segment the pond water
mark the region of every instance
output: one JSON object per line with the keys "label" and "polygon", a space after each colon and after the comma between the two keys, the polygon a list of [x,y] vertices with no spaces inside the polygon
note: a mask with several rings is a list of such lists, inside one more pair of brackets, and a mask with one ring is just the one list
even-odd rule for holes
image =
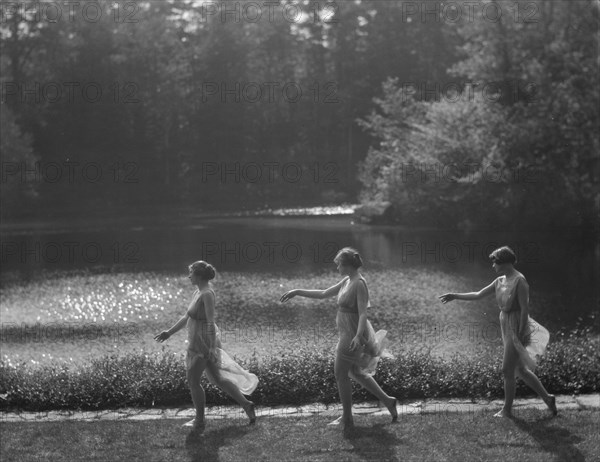
{"label": "pond water", "polygon": [[599,244],[578,229],[550,230],[520,233],[496,230],[466,232],[440,229],[414,229],[397,226],[372,226],[355,222],[353,215],[292,217],[204,217],[199,215],[179,213],[157,219],[148,216],[141,220],[124,217],[102,220],[45,224],[35,227],[2,227],[2,275],[8,273],[22,280],[28,280],[41,270],[62,270],[108,268],[129,271],[150,271],[185,272],[187,264],[198,259],[208,260],[220,271],[275,272],[313,272],[333,267],[332,261],[338,248],[351,245],[360,251],[367,266],[382,268],[412,267],[435,268],[467,274],[487,273],[492,280],[494,276],[487,255],[499,245],[509,245],[517,252],[519,268],[535,286],[559,292],[566,299],[593,292],[595,263],[600,257]]}
{"label": "pond water", "polygon": [[[523,233],[493,230],[466,233],[453,230],[414,229],[396,226],[374,226],[357,223],[351,215],[321,216],[214,217],[179,212],[151,220],[147,217],[105,218],[95,217],[68,222],[63,226],[56,223],[40,223],[36,226],[2,226],[2,257],[3,327],[2,346],[4,357],[47,359],[157,348],[152,335],[176,322],[178,314],[156,315],[160,300],[153,306],[145,299],[136,305],[135,293],[152,291],[137,290],[135,274],[153,274],[159,286],[162,276],[184,280],[176,289],[177,305],[187,304],[187,265],[197,259],[207,260],[225,275],[232,273],[250,276],[248,285],[269,284],[261,276],[284,279],[268,289],[278,295],[290,279],[323,275],[324,284],[338,280],[332,260],[339,248],[351,245],[364,256],[365,272],[373,271],[385,280],[385,270],[402,275],[397,284],[398,299],[415,301],[418,314],[403,313],[404,318],[395,318],[386,311],[380,315],[383,320],[409,319],[413,322],[432,317],[431,305],[437,303],[434,296],[441,288],[431,286],[449,282],[455,291],[476,291],[496,277],[486,256],[500,245],[509,245],[516,251],[519,261],[517,268],[525,274],[537,298],[560,300],[566,307],[594,294],[594,263],[598,257],[598,245],[578,230],[551,230]],[[247,338],[256,338],[255,334],[246,337],[230,333],[228,349],[235,355],[247,356],[256,350],[261,355],[274,347],[293,349],[306,340],[298,332],[311,332],[310,340],[319,337],[319,347],[331,348],[336,342],[334,314],[323,315],[310,308],[303,314],[281,313],[274,301],[260,299],[260,323],[251,324],[250,329],[269,333],[270,345],[255,341],[249,346]],[[40,301],[29,296],[27,290],[7,298],[7,287],[37,285],[40,276],[47,272],[71,274],[75,270],[91,270],[95,272],[124,273],[129,292],[116,298],[110,293],[111,281],[94,295],[94,304],[86,304],[83,293],[53,294],[55,305],[44,308],[44,319],[25,313],[38,308]],[[77,322],[85,319],[89,330],[91,319],[85,309],[111,312],[113,301],[125,307],[132,303],[137,308],[130,315],[145,310],[134,325],[121,313],[114,321],[119,327],[119,342],[115,343],[114,328],[95,336],[93,342],[86,341],[86,336],[66,342],[53,340],[40,355],[39,343],[16,338],[9,330],[24,319],[29,328],[36,323],[66,323],[78,333]],[[472,351],[482,346],[466,334],[463,342],[437,343],[437,352],[450,353]],[[497,320],[497,313],[491,309],[476,318],[486,328]],[[229,326],[236,322],[237,299],[222,313]],[[181,352],[185,347],[185,335],[181,333],[167,348]],[[467,323],[466,311],[462,310],[442,320]],[[577,316],[577,310],[563,310],[563,322]],[[73,280],[62,280],[54,290],[66,291]],[[411,324],[380,326],[396,333]],[[495,328],[485,334],[497,344],[500,338]],[[393,293],[395,283],[387,281],[385,290]],[[69,305],[65,300],[75,300],[80,296],[83,303]],[[378,280],[368,279],[376,294]],[[391,334],[397,346],[402,339]],[[93,323],[110,322],[94,318]],[[493,308],[493,299],[484,306]],[[422,301],[425,295],[433,300]],[[315,329],[322,333],[315,337]]]}

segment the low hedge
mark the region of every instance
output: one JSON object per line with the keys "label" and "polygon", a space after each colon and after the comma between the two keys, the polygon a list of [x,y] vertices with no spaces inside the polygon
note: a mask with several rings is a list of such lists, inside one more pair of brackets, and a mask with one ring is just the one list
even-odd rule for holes
{"label": "low hedge", "polygon": [[[186,378],[183,355],[163,351],[150,354],[141,353],[102,357],[84,365],[53,364],[49,365],[15,365],[0,360],[0,410],[40,411],[65,409],[93,410],[135,407],[190,406],[191,400]],[[375,378],[386,392],[401,399],[417,399],[441,397],[470,397],[501,398],[503,394],[500,356],[491,362],[482,359],[456,356],[450,359],[435,358],[428,352],[412,351],[380,362]],[[258,404],[271,405],[297,405],[314,402],[330,403],[339,401],[333,370],[333,356],[331,351],[297,350],[293,355],[255,358],[240,363],[259,377],[260,382],[251,399]],[[540,361],[537,374],[549,392],[566,394],[597,392],[600,386],[600,350],[598,337],[572,333],[551,344],[546,354]],[[216,387],[204,382],[208,405],[231,404],[232,400]],[[354,384],[354,398],[358,401],[373,399],[370,394]],[[517,391],[520,395],[533,393],[519,380]]]}

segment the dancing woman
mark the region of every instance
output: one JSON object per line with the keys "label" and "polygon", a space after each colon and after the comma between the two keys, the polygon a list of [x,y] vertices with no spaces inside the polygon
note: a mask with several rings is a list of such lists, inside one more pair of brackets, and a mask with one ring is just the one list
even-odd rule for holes
{"label": "dancing woman", "polygon": [[163,342],[186,325],[188,329],[188,345],[186,361],[187,378],[196,412],[196,416],[191,425],[196,429],[202,431],[205,427],[205,393],[200,381],[204,372],[211,383],[222,389],[242,407],[250,419],[250,424],[254,424],[256,419],[254,403],[246,399],[244,395],[251,395],[258,385],[258,377],[242,368],[221,348],[220,333],[215,321],[215,293],[209,282],[215,277],[215,270],[213,266],[203,261],[197,261],[189,266],[189,278],[192,284],[197,287],[187,311],[174,326],[154,337],[156,341]]}
{"label": "dancing woman", "polygon": [[478,300],[495,292],[496,299],[500,309],[500,322],[504,351],[502,368],[504,379],[505,402],[503,407],[494,417],[512,417],[512,408],[515,392],[517,375],[542,398],[553,414],[557,415],[555,396],[548,393],[534,373],[536,365],[536,356],[544,353],[550,335],[547,330],[529,317],[529,286],[524,276],[514,268],[516,256],[510,247],[504,246],[493,251],[489,257],[492,261],[492,267],[499,276],[489,285],[478,292],[462,293],[450,293],[444,294],[438,297],[444,304],[453,300]]}
{"label": "dancing woman", "polygon": [[285,302],[296,296],[319,299],[337,296],[338,308],[336,322],[339,333],[339,340],[336,348],[335,373],[338,389],[343,408],[343,414],[341,420],[345,434],[353,429],[352,402],[352,387],[350,377],[378,398],[389,410],[393,422],[397,420],[396,398],[387,395],[372,377],[374,373],[379,359],[382,355],[391,356],[384,349],[385,330],[375,332],[367,317],[367,309],[370,305],[367,283],[358,270],[362,265],[361,257],[354,249],[347,247],[339,251],[334,260],[341,275],[345,276],[340,282],[325,290],[314,290],[294,289],[287,292],[281,297],[281,302]]}

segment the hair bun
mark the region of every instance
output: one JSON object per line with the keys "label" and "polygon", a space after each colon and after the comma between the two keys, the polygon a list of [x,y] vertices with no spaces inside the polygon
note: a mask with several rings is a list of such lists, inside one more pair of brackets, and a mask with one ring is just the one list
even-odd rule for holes
{"label": "hair bun", "polygon": [[510,247],[506,246],[501,246],[503,247],[498,248],[492,252],[489,256],[490,259],[498,264],[503,264],[507,263],[516,264],[517,260],[516,255]]}
{"label": "hair bun", "polygon": [[334,258],[334,262],[339,262],[344,265],[348,265],[356,269],[360,268],[363,264],[362,260],[358,252],[353,248],[349,247],[345,247],[340,249]]}
{"label": "hair bun", "polygon": [[359,254],[360,253],[355,253],[353,257],[356,263],[357,268],[362,266],[363,264],[362,260]]}
{"label": "hair bun", "polygon": [[209,280],[215,279],[216,273],[215,267],[205,261],[199,260],[190,265],[189,266],[189,270],[199,275],[202,279]]}
{"label": "hair bun", "polygon": [[212,265],[208,264],[207,263],[205,274],[207,279],[210,280],[214,279],[216,275],[216,273],[215,269]]}

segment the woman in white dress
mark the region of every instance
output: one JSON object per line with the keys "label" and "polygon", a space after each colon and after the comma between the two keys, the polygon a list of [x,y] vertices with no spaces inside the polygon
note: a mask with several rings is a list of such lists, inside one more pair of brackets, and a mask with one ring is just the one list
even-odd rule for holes
{"label": "woman in white dress", "polygon": [[251,395],[258,385],[258,377],[239,366],[221,347],[220,333],[215,321],[215,293],[209,282],[215,277],[215,270],[213,266],[203,261],[197,261],[189,266],[189,278],[192,284],[197,287],[187,311],[174,326],[156,336],[155,340],[161,343],[187,325],[188,331],[188,345],[186,361],[187,378],[196,412],[196,416],[191,425],[196,429],[202,431],[205,427],[205,393],[200,381],[204,372],[211,383],[222,389],[242,407],[250,419],[250,424],[254,424],[256,419],[254,403],[246,399],[244,395]]}
{"label": "woman in white dress", "polygon": [[339,340],[336,348],[335,375],[343,408],[343,414],[341,420],[345,435],[353,429],[352,402],[352,385],[350,379],[354,380],[378,398],[389,410],[393,422],[397,420],[396,398],[387,395],[372,377],[381,356],[392,356],[385,351],[385,337],[387,332],[383,330],[375,332],[367,317],[367,310],[370,305],[367,283],[358,270],[363,265],[357,250],[347,247],[340,250],[334,259],[339,273],[345,277],[335,285],[325,290],[316,290],[294,289],[287,292],[280,298],[282,303],[296,296],[319,299],[337,296],[338,309],[336,319],[336,323],[339,333]]}
{"label": "woman in white dress", "polygon": [[500,312],[500,322],[504,351],[502,368],[504,380],[505,401],[502,409],[494,417],[512,417],[512,408],[515,392],[517,375],[542,398],[553,414],[558,415],[554,395],[549,394],[534,373],[536,365],[536,357],[543,354],[549,339],[549,334],[547,330],[529,317],[529,286],[524,276],[514,268],[516,256],[510,247],[504,246],[493,251],[489,256],[492,261],[492,267],[499,276],[489,285],[477,292],[463,293],[449,293],[438,296],[443,304],[453,300],[477,300],[495,293]]}

